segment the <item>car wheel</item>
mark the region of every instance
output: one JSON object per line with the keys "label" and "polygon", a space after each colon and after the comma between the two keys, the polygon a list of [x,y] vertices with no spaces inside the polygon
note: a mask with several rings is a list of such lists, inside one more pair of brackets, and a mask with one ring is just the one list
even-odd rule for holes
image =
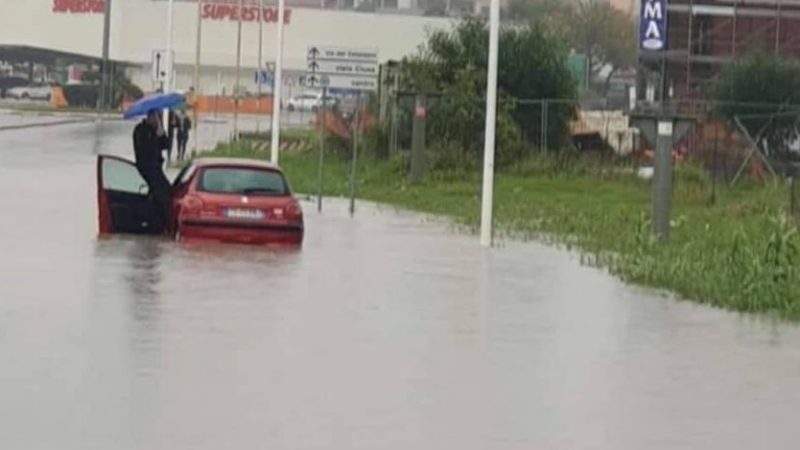
{"label": "car wheel", "polygon": [[287,109],[289,112],[293,112],[295,109],[294,105],[293,104],[289,104],[287,108]]}

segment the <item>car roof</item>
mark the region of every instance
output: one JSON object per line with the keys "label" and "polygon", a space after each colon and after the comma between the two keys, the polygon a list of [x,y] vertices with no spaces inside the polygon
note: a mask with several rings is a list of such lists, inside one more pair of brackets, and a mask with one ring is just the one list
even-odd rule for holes
{"label": "car roof", "polygon": [[248,168],[267,169],[282,172],[281,168],[277,165],[265,161],[243,158],[217,157],[196,158],[193,162],[197,168],[214,167],[221,167],[219,166]]}

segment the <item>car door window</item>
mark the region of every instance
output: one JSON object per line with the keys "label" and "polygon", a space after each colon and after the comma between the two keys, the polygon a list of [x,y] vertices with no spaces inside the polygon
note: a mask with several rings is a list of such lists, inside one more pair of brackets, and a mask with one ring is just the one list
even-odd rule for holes
{"label": "car door window", "polygon": [[112,158],[104,158],[102,165],[102,175],[103,189],[128,193],[147,195],[149,190],[146,181],[142,178],[137,169],[132,163]]}

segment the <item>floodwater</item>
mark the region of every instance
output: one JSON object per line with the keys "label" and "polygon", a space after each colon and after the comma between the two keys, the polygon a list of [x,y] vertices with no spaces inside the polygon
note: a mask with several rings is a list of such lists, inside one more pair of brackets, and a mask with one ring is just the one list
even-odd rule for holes
{"label": "floodwater", "polygon": [[307,239],[301,251],[277,251],[222,245],[187,246],[159,239],[135,238],[96,239],[94,162],[97,152],[129,154],[131,123],[107,122],[0,132],[0,448],[45,450],[180,449],[476,449],[796,449],[800,438],[800,331],[793,326],[739,316],[631,288],[597,270],[580,266],[576,256],[538,244],[508,242],[488,252],[478,247],[476,237],[456,233],[436,220],[361,203],[351,219],[345,204],[329,200],[321,216],[307,203]]}

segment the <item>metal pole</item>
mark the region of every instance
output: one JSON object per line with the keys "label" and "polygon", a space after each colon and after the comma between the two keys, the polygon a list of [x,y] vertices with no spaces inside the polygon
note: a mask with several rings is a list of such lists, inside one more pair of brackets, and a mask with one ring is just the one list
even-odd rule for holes
{"label": "metal pole", "polygon": [[321,120],[317,122],[320,128],[319,135],[320,143],[319,154],[317,184],[317,206],[318,212],[322,212],[323,181],[324,152],[325,142],[326,107],[327,88],[323,88],[322,95],[321,116],[320,114]]}
{"label": "metal pole", "polygon": [[545,102],[542,98],[540,105],[540,153],[544,153],[546,144],[545,139],[546,132],[545,115]]}
{"label": "metal pole", "polygon": [[421,183],[423,174],[423,156],[425,144],[425,131],[427,108],[425,94],[417,94],[415,97],[414,113],[412,125],[412,145],[410,159],[410,183],[416,185]]}
{"label": "metal pole", "polygon": [[110,97],[109,86],[109,61],[110,39],[110,27],[111,5],[111,0],[106,0],[105,5],[103,34],[102,53],[102,77],[100,97],[100,108],[105,110],[108,106],[108,97]]}
{"label": "metal pole", "polygon": [[239,0],[237,14],[238,21],[237,30],[237,40],[236,63],[236,76],[234,94],[234,113],[233,136],[234,141],[239,139],[238,118],[240,89],[242,38],[242,20],[243,0]]}
{"label": "metal pole", "polygon": [[280,125],[281,101],[283,53],[283,41],[285,14],[285,0],[279,0],[279,7],[278,14],[276,63],[275,68],[273,95],[272,128],[271,129],[271,163],[278,164],[279,159]]}
{"label": "metal pole", "polygon": [[200,66],[201,50],[202,28],[202,12],[203,0],[198,0],[196,31],[196,43],[195,66],[193,86],[194,91],[193,122],[193,143],[192,154],[196,155],[198,151],[198,123],[199,119],[198,104],[198,97],[200,93]]}
{"label": "metal pole", "polygon": [[653,182],[652,217],[652,229],[654,236],[658,239],[666,239],[669,233],[670,221],[670,209],[672,185],[672,157],[671,153],[673,129],[673,122],[669,120],[659,120],[657,125],[656,151]]}
{"label": "metal pole", "polygon": [[494,163],[495,143],[497,76],[499,36],[499,0],[491,0],[490,9],[490,32],[488,66],[486,108],[486,117],[484,151],[484,167],[482,196],[481,229],[480,242],[483,247],[491,247],[492,241],[493,189],[494,185]]}
{"label": "metal pole", "polygon": [[256,133],[260,132],[261,97],[262,95],[261,85],[262,87],[262,80],[261,75],[262,71],[263,35],[263,13],[264,9],[263,0],[259,0],[259,16],[258,50],[257,73],[257,108],[258,112],[256,116]]}
{"label": "metal pole", "polygon": [[[166,70],[165,81],[163,91],[165,93],[172,91],[173,57],[173,26],[174,0],[169,0],[168,5],[167,32]],[[165,109],[163,112],[163,123],[166,131],[169,132],[169,110]]]}
{"label": "metal pole", "polygon": [[361,93],[357,94],[356,105],[356,109],[354,117],[354,122],[352,135],[353,137],[353,149],[351,169],[350,180],[350,203],[349,210],[351,217],[355,211],[356,177],[357,162],[358,146],[359,122],[361,102]]}

